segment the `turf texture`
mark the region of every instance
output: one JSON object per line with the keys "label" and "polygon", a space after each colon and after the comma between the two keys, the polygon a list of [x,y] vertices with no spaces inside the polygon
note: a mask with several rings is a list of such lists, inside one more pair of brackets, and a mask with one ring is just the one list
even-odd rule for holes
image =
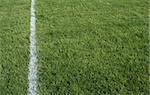
{"label": "turf texture", "polygon": [[[149,95],[149,75],[148,71],[149,61],[148,56],[149,58],[148,21],[148,0],[36,0],[36,19],[37,17],[36,30],[37,47],[38,55],[38,91],[39,95]],[[30,12],[31,0],[0,0],[0,95],[26,95],[28,87],[28,72],[29,50],[30,17]]]}
{"label": "turf texture", "polygon": [[36,9],[37,11],[37,35],[39,59],[39,92],[44,95],[110,95],[148,95],[149,84],[148,79],[148,54],[149,56],[148,49],[148,1],[146,0],[81,0],[38,0]]}
{"label": "turf texture", "polygon": [[27,91],[28,81],[27,82],[28,68],[28,59],[29,51],[28,53],[29,41],[28,37],[29,39],[30,19],[29,21],[30,15],[30,0],[0,0],[0,95],[26,95]]}

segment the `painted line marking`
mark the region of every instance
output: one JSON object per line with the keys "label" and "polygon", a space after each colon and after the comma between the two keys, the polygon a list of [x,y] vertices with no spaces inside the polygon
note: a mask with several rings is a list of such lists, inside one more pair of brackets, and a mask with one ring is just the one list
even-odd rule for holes
{"label": "painted line marking", "polygon": [[30,26],[30,52],[29,59],[30,57],[29,61],[29,65],[28,70],[29,68],[28,79],[28,83],[29,81],[28,86],[28,95],[37,95],[37,60],[38,62],[37,57],[36,42],[36,22],[35,7],[35,1],[37,0],[32,0],[31,3],[31,11]]}

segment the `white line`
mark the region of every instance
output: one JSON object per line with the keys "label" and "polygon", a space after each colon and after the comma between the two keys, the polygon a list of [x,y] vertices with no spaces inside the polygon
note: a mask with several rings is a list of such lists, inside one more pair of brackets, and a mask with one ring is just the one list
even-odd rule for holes
{"label": "white line", "polygon": [[35,36],[36,32],[35,34],[36,30],[36,24],[35,9],[35,0],[32,0],[31,3],[31,11],[30,26],[30,54],[29,58],[30,56],[29,62],[29,66],[28,81],[29,81],[28,86],[29,86],[28,89],[28,95],[37,95],[37,60],[38,62],[37,58],[36,43],[36,38]]}

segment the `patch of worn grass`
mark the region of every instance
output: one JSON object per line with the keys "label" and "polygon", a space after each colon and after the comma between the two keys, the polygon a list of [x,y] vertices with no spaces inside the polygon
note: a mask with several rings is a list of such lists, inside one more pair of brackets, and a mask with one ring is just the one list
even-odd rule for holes
{"label": "patch of worn grass", "polygon": [[37,8],[37,37],[38,41],[39,63],[39,89],[41,95],[48,95],[52,94],[59,95],[67,95],[65,94],[74,95],[117,95],[115,94],[124,95],[148,95],[148,53],[148,0],[82,0],[38,0],[36,10]]}
{"label": "patch of worn grass", "polygon": [[28,49],[29,43],[28,39],[29,35],[29,28],[30,8],[30,0],[0,0],[0,95],[26,95],[27,91],[27,81],[28,65],[27,67],[28,61]]}

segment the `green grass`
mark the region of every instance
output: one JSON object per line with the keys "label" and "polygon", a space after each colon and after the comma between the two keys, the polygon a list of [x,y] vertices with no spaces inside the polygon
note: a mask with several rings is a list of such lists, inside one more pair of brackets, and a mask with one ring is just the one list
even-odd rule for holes
{"label": "green grass", "polygon": [[36,8],[37,12],[37,38],[38,42],[39,64],[39,91],[41,95],[67,95],[65,94],[74,95],[138,95],[148,95],[148,89],[149,91],[148,82],[148,0],[42,0],[38,0]]}
{"label": "green grass", "polygon": [[[39,95],[148,95],[149,88],[148,69],[149,62],[148,58],[149,54],[148,47],[149,43],[148,36],[148,0],[37,0],[36,4],[37,30],[36,29],[37,34],[38,64],[38,91]],[[0,95],[27,95],[28,83],[28,72],[29,50],[30,15],[30,6],[31,0],[0,0]]]}
{"label": "green grass", "polygon": [[28,49],[29,43],[28,39],[29,35],[29,31],[30,25],[29,27],[30,9],[30,0],[0,0],[0,95],[26,95],[27,91],[27,84],[28,64],[28,54],[29,56]]}

